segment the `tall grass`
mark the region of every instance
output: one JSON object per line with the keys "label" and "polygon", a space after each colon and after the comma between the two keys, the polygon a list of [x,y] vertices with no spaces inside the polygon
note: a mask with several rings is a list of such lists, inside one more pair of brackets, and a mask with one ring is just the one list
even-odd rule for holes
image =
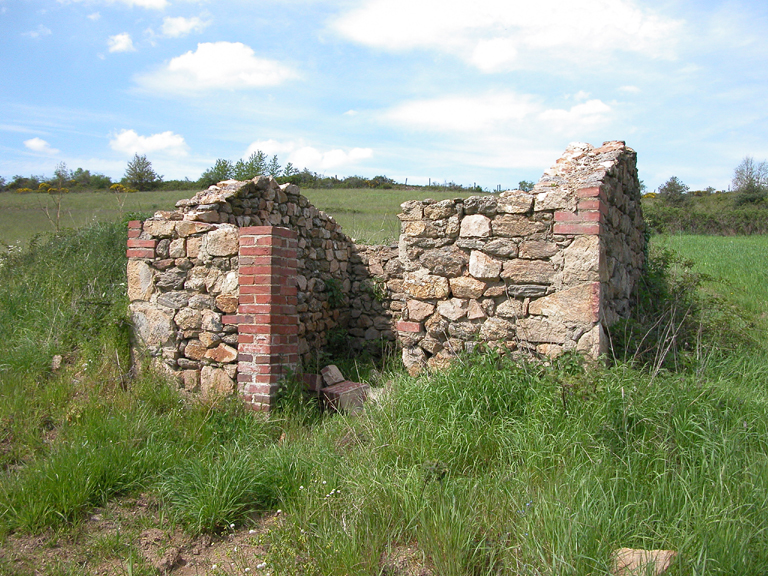
{"label": "tall grass", "polygon": [[[160,502],[161,516],[193,533],[217,532],[247,525],[265,511],[284,511],[267,537],[269,570],[276,574],[392,574],[388,559],[407,547],[413,574],[423,567],[442,575],[539,574],[606,574],[616,547],[669,548],[680,553],[669,574],[759,574],[768,571],[768,354],[759,346],[711,357],[693,370],[662,370],[653,375],[625,364],[587,368],[570,356],[546,364],[521,362],[493,353],[464,356],[451,370],[412,378],[397,370],[368,372],[389,391],[359,414],[307,417],[305,404],[287,402],[271,418],[256,417],[235,400],[208,403],[185,401],[171,385],[148,373],[130,381],[121,378],[128,345],[119,318],[125,304],[120,287],[108,292],[100,283],[73,282],[80,289],[57,289],[56,277],[89,279],[100,266],[88,263],[89,242],[64,236],[44,251],[39,243],[2,272],[16,288],[1,284],[5,300],[15,300],[14,316],[3,316],[3,330],[36,341],[51,333],[48,354],[63,350],[68,362],[55,374],[27,348],[0,351],[4,363],[15,367],[1,374],[4,472],[0,473],[0,534],[75,527],[94,508],[122,495],[149,491]],[[80,317],[92,308],[82,294],[106,294],[101,321]],[[69,324],[47,325],[40,315],[54,309],[67,310]],[[123,246],[123,229],[115,225],[102,246]],[[52,271],[38,265],[50,254],[67,254],[49,261]],[[120,284],[121,254],[111,280]]]}

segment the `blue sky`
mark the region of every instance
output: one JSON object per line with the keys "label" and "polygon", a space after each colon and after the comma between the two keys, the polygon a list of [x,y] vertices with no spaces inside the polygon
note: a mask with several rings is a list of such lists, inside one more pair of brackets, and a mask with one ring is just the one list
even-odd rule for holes
{"label": "blue sky", "polygon": [[503,188],[515,187],[520,180],[537,180],[572,141],[624,140],[638,152],[640,176],[652,190],[675,174],[692,188],[728,188],[735,167],[746,154],[762,161],[768,156],[768,3],[762,1],[560,0],[341,0],[221,1],[165,0],[0,0],[0,176],[51,174],[59,162],[120,178],[134,153],[145,154],[165,178],[196,178],[218,158],[237,160],[258,148],[286,162],[328,175],[386,175],[400,181],[425,184],[428,179]]}

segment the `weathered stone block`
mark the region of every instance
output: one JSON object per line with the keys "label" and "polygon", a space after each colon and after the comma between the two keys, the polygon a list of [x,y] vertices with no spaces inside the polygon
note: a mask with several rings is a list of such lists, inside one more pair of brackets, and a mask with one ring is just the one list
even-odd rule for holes
{"label": "weathered stone block", "polygon": [[545,297],[532,301],[529,306],[529,313],[533,315],[540,315],[558,318],[559,320],[589,324],[597,322],[599,318],[600,302],[600,285],[597,281],[593,283],[587,283],[557,292]]}
{"label": "weathered stone block", "polygon": [[175,230],[179,237],[187,237],[195,234],[199,234],[213,229],[213,225],[200,222],[184,221],[180,221],[175,223]]}
{"label": "weathered stone block", "polygon": [[449,281],[451,291],[454,297],[459,298],[478,298],[482,296],[487,286],[487,283],[469,276],[460,276],[462,277],[452,278]]}
{"label": "weathered stone block", "polygon": [[201,311],[190,308],[181,308],[176,314],[174,321],[179,328],[183,330],[190,330],[199,329],[201,325]]}
{"label": "weathered stone block", "polygon": [[531,259],[541,259],[548,258],[554,255],[558,252],[558,246],[553,242],[534,240],[524,241],[520,246],[519,255],[520,258]]}
{"label": "weathered stone block", "polygon": [[321,371],[321,375],[327,387],[345,381],[344,377],[336,365],[326,365]]}
{"label": "weathered stone block", "polygon": [[515,329],[514,324],[502,318],[494,317],[487,319],[482,325],[480,329],[480,339],[487,341],[506,340],[514,334]]}
{"label": "weathered stone block", "polygon": [[150,266],[143,261],[130,259],[127,268],[127,285],[128,297],[130,301],[141,300],[149,300],[154,291],[154,272]]}
{"label": "weathered stone block", "polygon": [[160,295],[157,299],[157,303],[158,305],[173,309],[179,309],[187,306],[190,297],[188,292],[184,291],[172,291]]}
{"label": "weathered stone block", "polygon": [[507,299],[496,306],[495,313],[499,316],[505,318],[518,318],[524,316],[524,307],[522,301],[515,299]]}
{"label": "weathered stone block", "polygon": [[572,211],[576,209],[577,203],[577,199],[571,190],[567,188],[554,188],[554,189],[536,194],[534,210],[538,212],[542,211],[557,210],[568,210]]}
{"label": "weathered stone block", "polygon": [[566,325],[554,319],[539,317],[528,317],[517,320],[517,338],[524,341],[563,344],[568,340],[570,331]]}
{"label": "weathered stone block", "polygon": [[238,308],[238,304],[239,300],[237,296],[230,294],[221,294],[215,297],[215,307],[224,312],[230,314],[236,312]]}
{"label": "weathered stone block", "polygon": [[485,318],[486,314],[483,308],[477,300],[470,300],[467,309],[467,318],[470,320],[475,320]]}
{"label": "weathered stone block", "polygon": [[518,254],[518,244],[509,238],[500,238],[491,241],[485,244],[482,249],[487,254],[503,258],[515,258]]}
{"label": "weathered stone block", "polygon": [[188,358],[194,360],[202,360],[205,356],[208,350],[207,346],[198,340],[190,340],[184,348],[184,355]]}
{"label": "weathered stone block", "polygon": [[491,257],[484,253],[479,251],[473,251],[470,256],[469,265],[469,269],[470,275],[477,279],[486,280],[493,280],[498,279],[502,268],[502,263],[501,261]]}
{"label": "weathered stone block", "polygon": [[225,370],[211,366],[204,366],[201,371],[200,382],[200,387],[203,395],[210,398],[213,397],[230,395],[234,392],[235,386],[234,380],[229,376]]}
{"label": "weathered stone block", "polygon": [[480,326],[475,323],[466,321],[468,322],[451,322],[448,326],[448,334],[452,337],[464,340],[473,339],[474,335],[478,333]]}
{"label": "weathered stone block", "polygon": [[134,302],[129,305],[129,310],[135,333],[141,344],[148,347],[160,347],[170,343],[175,335],[175,329],[173,323],[173,315],[146,302],[139,302]]}
{"label": "weathered stone block", "polygon": [[175,229],[176,223],[172,221],[158,220],[146,220],[143,226],[144,232],[156,238],[167,238],[173,236]]}
{"label": "weathered stone block", "polygon": [[528,260],[516,259],[504,263],[503,271],[501,273],[501,277],[515,283],[548,284],[552,283],[556,272],[553,265],[550,262],[538,260]]}
{"label": "weathered stone block", "polygon": [[205,357],[219,363],[227,363],[235,361],[238,357],[238,353],[236,349],[225,344],[219,344],[216,348],[210,349],[205,353]]}
{"label": "weathered stone block", "polygon": [[491,233],[490,218],[480,214],[463,217],[460,228],[460,237],[464,238],[473,237],[488,237]]}
{"label": "weathered stone block", "polygon": [[601,249],[599,236],[577,236],[563,254],[563,281],[565,285],[586,282],[607,280],[607,271],[601,278]]}
{"label": "weathered stone block", "polygon": [[164,272],[157,274],[155,278],[155,283],[158,288],[162,290],[176,290],[181,289],[184,285],[187,275],[185,271],[177,268],[173,268]]}
{"label": "weathered stone block", "polygon": [[409,272],[404,274],[403,283],[403,287],[407,295],[413,298],[424,300],[433,299],[442,299],[447,298],[450,292],[450,286],[447,278],[428,274],[425,269],[414,272]]}
{"label": "weathered stone block", "polygon": [[419,374],[426,365],[426,354],[420,347],[404,347],[402,351],[402,357],[403,363],[406,369],[411,376],[415,376]]}
{"label": "weathered stone block", "polygon": [[527,236],[545,231],[549,227],[546,223],[533,220],[525,216],[516,214],[503,214],[493,219],[492,224],[492,232],[494,236],[511,237],[516,237]]}
{"label": "weathered stone block", "polygon": [[424,219],[437,220],[448,218],[456,214],[457,212],[455,202],[449,199],[441,201],[423,207]]}
{"label": "weathered stone block", "polygon": [[[422,265],[428,269],[433,274],[450,278],[461,275],[468,261],[467,255],[462,250],[452,246],[449,246],[441,248],[427,251],[419,259]],[[381,274],[384,274],[382,269]]]}
{"label": "weathered stone block", "polygon": [[439,313],[444,317],[450,319],[448,320],[456,321],[466,316],[468,305],[468,301],[464,299],[452,298],[453,299],[438,302],[437,307]]}
{"label": "weathered stone block", "polygon": [[211,231],[204,236],[201,250],[211,256],[231,256],[238,254],[239,244],[239,238],[238,227],[227,224]]}
{"label": "weathered stone block", "polygon": [[170,242],[169,247],[169,258],[186,258],[186,246],[185,239],[181,238],[178,238]]}
{"label": "weathered stone block", "polygon": [[497,202],[497,212],[502,213],[524,214],[528,212],[533,208],[534,197],[530,194],[517,190],[513,191],[506,191],[501,193]]}
{"label": "weathered stone block", "polygon": [[408,312],[408,319],[413,321],[420,322],[432,315],[435,309],[435,305],[430,303],[418,300],[408,300],[406,304]]}

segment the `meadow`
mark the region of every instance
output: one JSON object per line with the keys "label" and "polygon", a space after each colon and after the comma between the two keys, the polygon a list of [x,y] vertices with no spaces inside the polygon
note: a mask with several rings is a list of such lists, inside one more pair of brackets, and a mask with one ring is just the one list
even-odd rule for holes
{"label": "meadow", "polygon": [[[37,193],[18,194],[10,192],[0,193],[0,246],[26,242],[35,235],[67,228],[77,228],[97,222],[112,222],[129,214],[147,217],[158,210],[171,210],[178,200],[191,197],[195,191],[185,190],[161,190],[118,195],[107,191],[70,193],[62,196]],[[302,193],[318,208],[331,214],[342,226],[347,234],[364,244],[387,243],[397,239],[399,232],[399,222],[396,217],[403,201],[429,198],[440,199],[468,196],[472,194],[433,188],[397,189],[362,189],[303,189]]]}
{"label": "meadow", "polygon": [[[723,340],[702,332],[695,347],[678,349],[685,361],[662,369],[622,359],[590,367],[571,356],[548,362],[519,362],[492,352],[463,356],[450,370],[409,377],[395,359],[336,358],[345,373],[370,382],[379,395],[358,415],[321,414],[296,385],[286,381],[280,409],[268,419],[249,414],[236,400],[189,401],[159,375],[131,373],[125,291],[125,223],[102,222],[37,240],[0,261],[0,574],[105,574],[156,575],[173,566],[172,574],[387,575],[607,574],[616,547],[673,549],[679,553],[667,575],[759,574],[768,572],[768,351],[765,320],[768,237],[653,237],[654,248],[675,248],[691,264],[672,263],[663,277],[670,295],[679,286],[697,303],[695,321],[724,333],[749,331]],[[378,237],[388,205],[366,220],[360,215],[391,191],[346,196],[347,191],[307,192],[316,205],[348,209],[364,236]],[[54,354],[64,358],[60,369],[50,367]]]}

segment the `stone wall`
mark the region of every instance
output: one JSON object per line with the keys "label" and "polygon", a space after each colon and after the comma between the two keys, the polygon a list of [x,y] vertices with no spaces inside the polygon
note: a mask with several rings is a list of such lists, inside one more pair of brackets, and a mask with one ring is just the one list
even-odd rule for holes
{"label": "stone wall", "polygon": [[402,204],[402,232],[399,245],[403,276],[404,317],[397,325],[405,365],[414,373],[425,366],[442,367],[457,353],[473,349],[478,344],[552,356],[572,349],[597,358],[606,351],[605,329],[620,317],[628,315],[630,299],[642,270],[645,245],[635,153],[621,142],[607,142],[597,149],[587,144],[572,144],[552,168],[548,170],[530,193],[511,191],[492,196],[440,201],[413,201]]}
{"label": "stone wall", "polygon": [[[238,377],[238,326],[251,303],[241,303],[242,288],[252,263],[240,261],[240,230],[262,227],[289,230],[296,234],[295,273],[290,275],[286,289],[296,291],[296,333],[299,358],[305,366],[312,365],[333,329],[350,329],[359,336],[351,344],[360,350],[367,340],[382,338],[394,340],[388,301],[373,298],[377,284],[369,278],[367,263],[386,263],[375,249],[357,248],[331,217],[312,206],[295,185],[278,185],[274,178],[261,176],[249,182],[225,181],[178,203],[176,211],[160,211],[148,220],[129,223],[128,258],[128,293],[137,342],[153,359],[154,363],[178,377],[185,389],[209,394],[233,391]],[[274,314],[274,322],[283,321]]]}
{"label": "stone wall", "polygon": [[606,351],[605,328],[629,313],[631,297],[642,269],[645,244],[635,152],[620,142],[606,142],[600,148],[574,143],[529,193],[510,191],[501,194],[440,201],[413,201],[402,204],[400,241],[394,246],[356,246],[331,217],[313,207],[294,185],[281,185],[264,175],[247,182],[225,181],[176,204],[178,209],[128,224],[128,293],[138,346],[179,380],[184,389],[210,394],[238,391],[257,407],[269,408],[279,378],[299,364],[312,370],[321,360],[320,350],[330,341],[341,341],[353,351],[378,350],[383,343],[400,343],[404,362],[411,372],[445,365],[457,354],[482,344],[549,356],[573,349],[595,357]]}

